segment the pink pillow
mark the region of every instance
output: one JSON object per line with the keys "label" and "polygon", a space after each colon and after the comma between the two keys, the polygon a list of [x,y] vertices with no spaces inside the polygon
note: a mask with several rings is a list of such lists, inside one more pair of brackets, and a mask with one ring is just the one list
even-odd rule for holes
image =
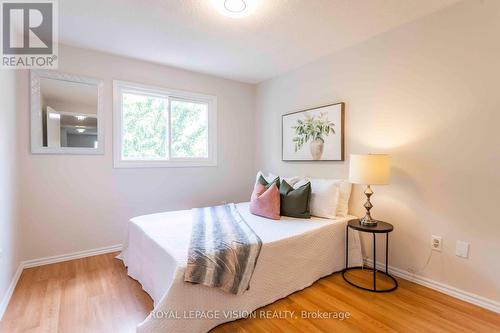
{"label": "pink pillow", "polygon": [[250,208],[250,212],[255,215],[278,220],[280,219],[280,195],[279,190],[276,184],[272,184],[268,189],[263,185],[258,182],[254,185],[254,189],[251,197]]}

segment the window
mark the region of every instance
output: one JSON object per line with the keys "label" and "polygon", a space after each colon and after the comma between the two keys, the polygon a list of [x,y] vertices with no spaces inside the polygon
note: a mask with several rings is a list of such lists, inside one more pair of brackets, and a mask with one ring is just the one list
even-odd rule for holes
{"label": "window", "polygon": [[177,167],[200,166],[216,166],[216,97],[212,96],[152,87],[119,81],[114,81],[114,161],[115,167]]}

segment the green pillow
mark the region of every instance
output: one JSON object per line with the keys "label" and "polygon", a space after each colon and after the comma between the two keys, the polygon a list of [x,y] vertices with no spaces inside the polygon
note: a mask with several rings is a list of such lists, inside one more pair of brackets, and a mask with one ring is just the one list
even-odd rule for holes
{"label": "green pillow", "polygon": [[280,200],[281,198],[280,213],[281,215],[299,218],[310,218],[310,210],[309,205],[311,194],[311,185],[309,182],[295,189],[284,180],[283,180],[279,188],[280,190]]}
{"label": "green pillow", "polygon": [[265,178],[261,175],[260,174],[257,181],[261,184],[264,185],[267,190],[273,183],[276,184],[276,185],[279,190],[280,186],[280,181],[279,177],[276,178],[270,182],[267,182]]}

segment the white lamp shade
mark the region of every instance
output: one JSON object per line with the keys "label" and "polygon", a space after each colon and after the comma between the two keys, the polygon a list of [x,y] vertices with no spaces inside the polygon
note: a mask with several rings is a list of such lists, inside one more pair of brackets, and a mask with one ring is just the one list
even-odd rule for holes
{"label": "white lamp shade", "polygon": [[356,184],[375,185],[383,185],[389,183],[390,173],[390,159],[389,155],[375,154],[364,155],[350,154],[349,182]]}

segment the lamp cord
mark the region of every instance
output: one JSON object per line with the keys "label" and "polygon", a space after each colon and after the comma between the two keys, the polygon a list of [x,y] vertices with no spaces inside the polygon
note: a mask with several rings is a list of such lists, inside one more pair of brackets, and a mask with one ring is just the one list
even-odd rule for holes
{"label": "lamp cord", "polygon": [[414,274],[421,272],[426,269],[429,264],[432,257],[434,251],[431,249],[426,261],[426,263],[421,268],[417,269],[414,270]]}

